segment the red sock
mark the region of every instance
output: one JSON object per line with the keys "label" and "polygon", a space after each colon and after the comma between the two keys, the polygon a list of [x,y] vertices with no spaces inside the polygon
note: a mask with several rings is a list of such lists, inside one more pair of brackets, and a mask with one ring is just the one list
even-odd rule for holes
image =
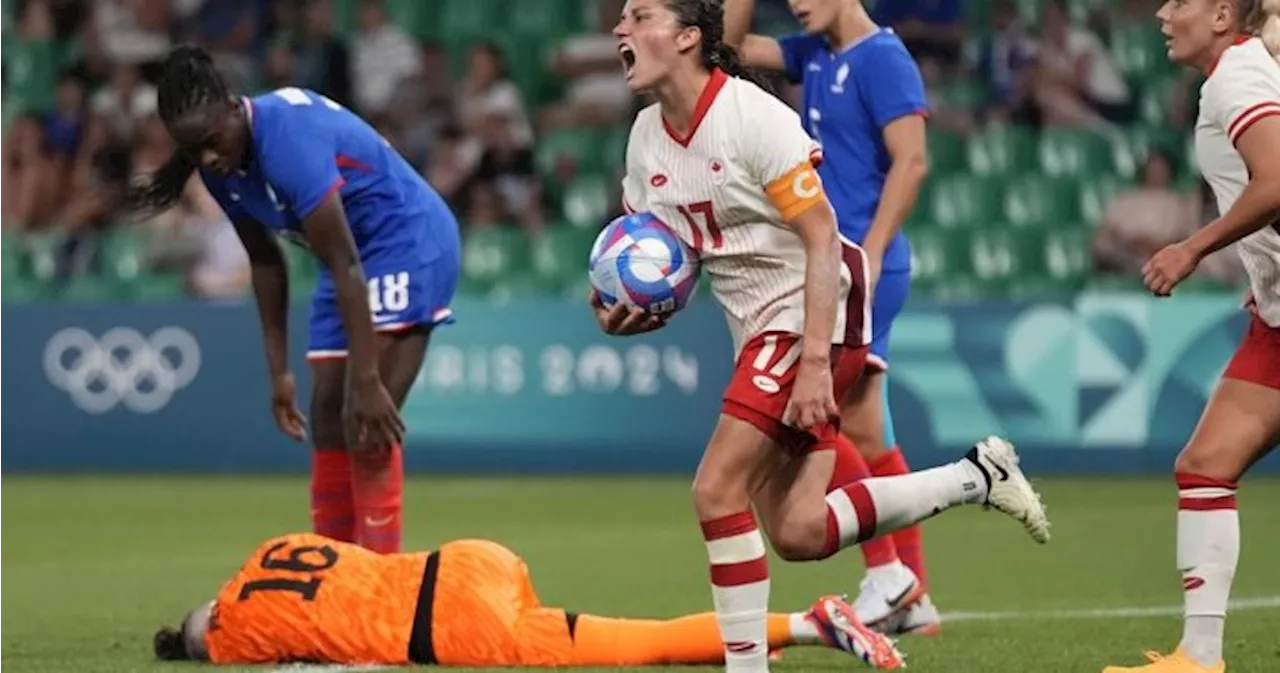
{"label": "red sock", "polygon": [[[921,583],[927,586],[927,581],[920,524],[914,524],[898,530],[891,534],[896,546],[897,553],[902,561],[917,577]],[[891,451],[878,459],[871,466],[871,474],[876,477],[885,477],[909,474],[910,469],[899,447],[895,446]]]}
{"label": "red sock", "polygon": [[351,465],[348,453],[343,449],[317,449],[313,450],[311,481],[311,511],[314,533],[345,542],[353,542],[356,538],[352,488]]}
{"label": "red sock", "polygon": [[393,445],[391,449],[353,453],[352,458],[352,482],[359,543],[366,548],[381,553],[396,553],[400,551],[403,478],[403,460],[401,446]]}
{"label": "red sock", "polygon": [[[835,464],[831,480],[827,488],[828,493],[836,489],[872,476],[867,464],[851,440],[843,434],[839,434],[830,448],[835,451]],[[899,559],[899,552],[895,543],[895,536],[884,536],[862,542],[860,548],[867,568],[877,567],[895,562]]]}

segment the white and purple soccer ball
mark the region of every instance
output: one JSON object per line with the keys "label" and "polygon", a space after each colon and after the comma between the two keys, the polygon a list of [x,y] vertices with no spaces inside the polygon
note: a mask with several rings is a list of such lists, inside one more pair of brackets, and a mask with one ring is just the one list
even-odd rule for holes
{"label": "white and purple soccer ball", "polygon": [[698,279],[699,261],[696,253],[680,239],[678,235],[652,213],[641,212],[622,216],[607,224],[597,238],[590,253],[588,270],[590,281],[605,306],[611,306],[618,301],[644,310],[651,315],[667,315],[683,309],[691,298]]}

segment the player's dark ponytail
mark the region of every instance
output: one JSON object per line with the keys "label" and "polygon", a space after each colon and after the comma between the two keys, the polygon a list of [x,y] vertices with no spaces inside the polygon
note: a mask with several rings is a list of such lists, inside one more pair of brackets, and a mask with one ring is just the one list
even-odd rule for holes
{"label": "player's dark ponytail", "polygon": [[156,658],[162,661],[182,661],[191,659],[185,645],[182,633],[171,627],[162,627],[153,636],[153,647]]}
{"label": "player's dark ponytail", "polygon": [[[160,118],[169,127],[184,115],[206,104],[229,99],[233,94],[226,81],[216,69],[210,56],[197,46],[181,45],[171,50],[165,58],[157,94],[157,105]],[[167,209],[179,200],[189,178],[198,167],[195,158],[179,149],[153,174],[134,181],[125,194],[125,203],[131,210],[157,212]]]}
{"label": "player's dark ponytail", "polygon": [[666,0],[666,7],[676,15],[677,20],[682,26],[699,28],[702,35],[700,50],[701,64],[708,70],[718,68],[731,76],[747,80],[771,92],[772,88],[757,72],[744,66],[736,49],[724,42],[724,0]]}

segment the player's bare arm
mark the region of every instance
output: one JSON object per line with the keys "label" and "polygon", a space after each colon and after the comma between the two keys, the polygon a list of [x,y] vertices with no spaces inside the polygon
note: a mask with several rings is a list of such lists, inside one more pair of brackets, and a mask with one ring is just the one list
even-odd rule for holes
{"label": "player's bare arm", "polygon": [[288,364],[288,302],[289,286],[285,258],[278,242],[261,223],[245,219],[236,219],[233,224],[250,261],[252,287],[258,309],[271,384],[273,417],[282,432],[297,441],[306,440],[306,420],[298,409],[295,394],[296,385]]}
{"label": "player's bare arm", "polygon": [[1249,170],[1249,183],[1226,213],[1182,242],[1166,247],[1155,254],[1143,268],[1144,283],[1157,296],[1168,296],[1176,285],[1189,276],[1204,257],[1268,226],[1280,226],[1280,160],[1280,116],[1270,116],[1258,120],[1239,137],[1236,148]]}
{"label": "player's bare arm", "polygon": [[349,402],[345,407],[352,446],[378,448],[397,444],[403,439],[404,425],[393,400],[383,384],[379,375],[377,349],[368,298],[368,290],[358,251],[350,230],[340,196],[335,193],[330,195],[303,221],[303,228],[313,252],[332,274],[337,301],[349,339]]}
{"label": "player's bare arm", "polygon": [[783,54],[780,45],[774,38],[749,33],[754,7],[754,0],[727,0],[725,8],[724,31],[724,42],[738,50],[743,63],[749,67],[773,70],[782,70],[784,66]]}
{"label": "player's bare arm", "polygon": [[878,208],[862,245],[868,258],[870,280],[874,284],[878,278],[884,251],[911,213],[928,170],[925,122],[922,115],[911,114],[890,122],[882,132],[891,161],[891,167],[887,174]]}
{"label": "player's bare arm", "polygon": [[837,416],[839,411],[834,398],[830,354],[837,313],[837,297],[840,281],[841,249],[834,212],[824,198],[797,215],[790,223],[802,241],[806,254],[803,346],[797,379],[788,410],[789,421],[801,428],[808,428],[825,422]]}

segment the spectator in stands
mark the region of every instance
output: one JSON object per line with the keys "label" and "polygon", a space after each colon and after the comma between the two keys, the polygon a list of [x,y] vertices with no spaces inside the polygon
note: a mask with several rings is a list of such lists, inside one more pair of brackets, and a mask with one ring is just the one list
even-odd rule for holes
{"label": "spectator in stands", "polygon": [[398,148],[404,156],[424,174],[444,129],[455,122],[453,87],[450,64],[447,52],[440,43],[428,42],[419,47],[420,68],[416,75],[404,81],[398,88],[390,109],[391,122],[397,127]]}
{"label": "spectator in stands", "polygon": [[194,15],[196,41],[210,53],[219,69],[237,89],[243,89],[252,81],[256,63],[263,58],[265,46],[265,34],[264,29],[266,6],[258,0],[204,0]]}
{"label": "spectator in stands", "polygon": [[93,11],[90,29],[96,42],[108,62],[115,64],[128,64],[142,67],[144,76],[152,75],[171,46],[170,31],[170,4],[165,0],[96,0],[92,3]]}
{"label": "spectator in stands", "polygon": [[304,10],[300,30],[289,39],[289,47],[292,57],[292,84],[317,91],[344,105],[351,106],[353,99],[351,77],[351,56],[345,43],[336,33],[333,23],[333,11],[331,0],[308,0]]}
{"label": "spectator in stands", "polygon": [[987,87],[989,99],[985,115],[990,121],[1027,123],[1030,102],[1029,93],[1030,84],[1028,74],[1035,48],[1020,17],[1018,5],[1012,0],[995,0],[990,7],[991,34],[979,44],[976,71]]}
{"label": "spectator in stands", "polygon": [[883,26],[890,26],[897,32],[913,55],[922,64],[926,61],[935,61],[946,70],[952,70],[960,63],[963,44],[967,31],[964,19],[964,9],[962,0],[880,0],[871,12],[871,16],[875,22]]}
{"label": "spectator in stands", "polygon": [[420,66],[419,50],[408,34],[389,20],[381,0],[361,0],[358,10],[359,29],[352,40],[352,79],[356,109],[367,118],[375,118],[387,112],[397,88],[403,81],[417,74]]}
{"label": "spectator in stands", "polygon": [[4,217],[6,227],[24,231],[35,229],[50,216],[56,204],[58,187],[54,160],[44,151],[45,138],[41,120],[36,115],[23,115],[15,119],[6,135],[3,145],[4,157],[3,191]]}
{"label": "spectator in stands", "polygon": [[533,134],[524,100],[518,88],[508,77],[502,53],[496,44],[489,42],[481,42],[472,46],[468,54],[467,68],[457,92],[457,119],[469,136],[478,136],[487,118],[492,115],[501,115],[510,126],[511,135],[519,146],[525,147],[533,144]]}
{"label": "spectator in stands", "polygon": [[595,31],[571,36],[560,45],[552,64],[553,71],[565,84],[565,94],[562,100],[544,110],[540,125],[544,130],[569,126],[603,126],[615,124],[624,117],[633,99],[618,61],[617,42],[610,32],[621,14],[624,0],[604,0],[599,3]]}
{"label": "spectator in stands", "polygon": [[1048,0],[1044,6],[1040,41],[1037,46],[1034,94],[1041,122],[1052,125],[1088,125],[1100,127],[1126,123],[1133,118],[1132,98],[1127,84],[1110,58],[1106,48],[1097,35],[1071,25],[1064,0]]}
{"label": "spectator in stands", "polygon": [[124,144],[131,141],[139,125],[149,116],[155,113],[157,104],[155,87],[143,81],[137,66],[122,63],[114,69],[108,85],[98,90],[91,98],[91,112],[105,122],[112,141]]}
{"label": "spectator in stands", "polygon": [[1109,205],[1095,234],[1093,245],[1094,268],[1101,272],[1128,275],[1140,274],[1141,267],[1155,252],[1168,245],[1181,240],[1198,228],[1201,209],[1194,199],[1174,191],[1175,169],[1170,154],[1158,149],[1150,151],[1141,170],[1139,185],[1119,193]]}
{"label": "spectator in stands", "polygon": [[481,139],[485,148],[470,181],[490,185],[502,211],[504,220],[516,222],[526,233],[536,236],[545,230],[543,211],[543,190],[536,171],[533,148],[520,143],[513,135],[511,122],[502,112],[489,114],[481,127]]}
{"label": "spectator in stands", "polygon": [[443,129],[437,142],[430,155],[428,164],[424,173],[428,181],[456,212],[460,212],[466,209],[463,188],[478,164],[482,149],[478,143],[469,143],[460,126],[450,125]]}

